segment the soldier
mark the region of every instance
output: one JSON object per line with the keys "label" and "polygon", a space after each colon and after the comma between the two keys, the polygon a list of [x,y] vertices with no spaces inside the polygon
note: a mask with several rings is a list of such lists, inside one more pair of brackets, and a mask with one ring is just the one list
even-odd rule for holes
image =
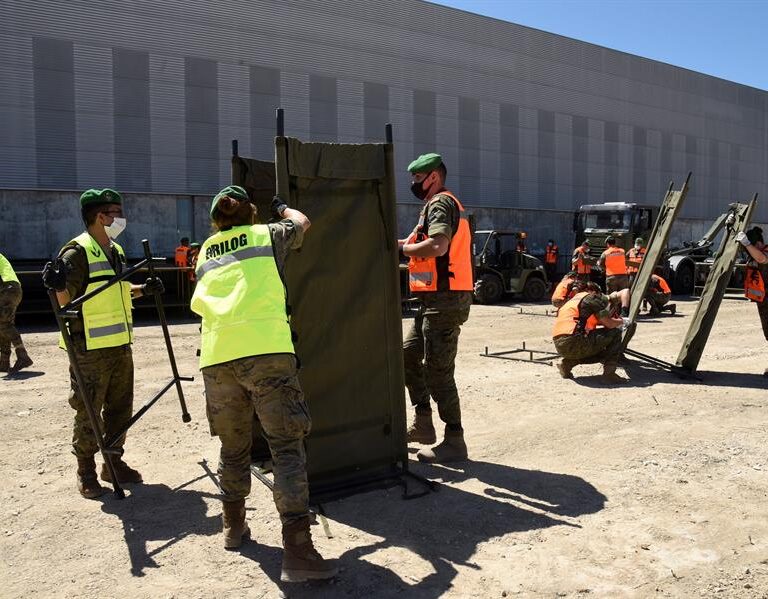
{"label": "soldier", "polygon": [[[754,227],[745,233],[739,231],[735,240],[742,244],[749,255],[750,260],[747,265],[745,276],[745,296],[756,304],[765,339],[768,341],[768,302],[765,298],[766,286],[768,279],[768,246],[764,241],[762,229],[758,227]],[[764,371],[764,375],[768,377],[768,367]]]}
{"label": "soldier", "polygon": [[616,239],[612,236],[608,236],[605,241],[607,249],[603,252],[598,260],[598,267],[605,272],[606,278],[606,289],[609,293],[622,290],[629,287],[629,281],[627,276],[626,257],[624,250],[616,245]]}
{"label": "soldier", "polygon": [[673,316],[676,312],[676,304],[667,304],[671,298],[671,290],[666,280],[656,273],[651,276],[651,281],[645,298],[649,305],[649,316],[658,316],[664,311],[669,311]]}
{"label": "soldier", "polygon": [[629,318],[612,316],[612,302],[620,302],[624,313],[629,309],[629,290],[626,289],[608,296],[603,295],[599,286],[595,283],[590,282],[585,285],[585,290],[578,293],[560,308],[553,330],[553,341],[558,354],[563,357],[558,369],[562,377],[568,379],[573,378],[572,369],[579,364],[603,363],[602,381],[609,384],[625,383],[626,380],[615,372],[621,356],[621,333],[629,324]]}
{"label": "soldier", "polygon": [[557,275],[557,265],[559,254],[559,248],[553,239],[549,239],[545,248],[545,261],[544,266],[546,275],[549,282],[553,284]]}
{"label": "soldier", "polygon": [[[109,288],[84,303],[78,319],[69,321],[69,331],[85,388],[79,389],[71,366],[69,403],[75,411],[73,439],[73,452],[78,462],[77,489],[84,498],[95,498],[107,491],[98,482],[94,457],[99,448],[82,397],[86,395],[102,421],[105,437],[109,439],[123,429],[132,415],[133,394],[132,327],[132,299],[165,291],[161,280],[149,277],[143,285],[134,285],[124,281]],[[61,307],[74,299],[98,288],[126,267],[126,258],[122,247],[114,241],[126,226],[120,194],[110,189],[89,189],[80,196],[81,214],[87,230],[61,248],[56,262],[47,264],[43,272],[44,285],[54,291]],[[120,484],[142,482],[141,474],[127,465],[122,458],[125,435],[115,444],[119,454],[111,459]],[[103,464],[100,476],[104,482],[112,482],[109,470]]]}
{"label": "soldier", "polygon": [[310,432],[311,422],[297,374],[297,362],[287,313],[283,269],[289,251],[300,247],[310,222],[304,214],[288,207],[277,197],[273,203],[273,212],[282,221],[267,225],[255,224],[257,211],[242,186],[227,186],[213,198],[210,213],[215,233],[202,244],[197,269],[197,285],[191,301],[191,309],[202,317],[200,365],[204,381],[207,411],[211,434],[221,441],[219,472],[223,504],[224,548],[237,549],[250,531],[245,519],[245,500],[251,487],[250,456],[254,412],[259,419],[273,458],[274,500],[282,522],[283,552],[281,580],[288,582],[330,578],[336,575],[338,569],[316,552],[311,538],[308,506],[309,492],[303,439]]}
{"label": "soldier", "polygon": [[408,166],[412,181],[411,190],[416,197],[425,202],[417,226],[409,237],[398,241],[402,251],[409,259],[409,287],[412,295],[420,300],[421,306],[403,343],[405,374],[405,381],[415,413],[414,424],[408,429],[408,441],[429,444],[436,443],[436,433],[432,422],[431,397],[437,405],[440,418],[445,424],[445,436],[441,443],[429,449],[422,449],[416,454],[419,461],[442,463],[467,459],[467,452],[462,425],[459,397],[454,378],[455,359],[461,326],[468,318],[473,296],[473,286],[470,231],[462,203],[444,187],[447,171],[440,154],[431,153],[420,156]]}
{"label": "soldier", "polygon": [[572,270],[576,272],[579,279],[589,282],[592,266],[596,261],[589,255],[590,245],[588,241],[584,240],[581,245],[574,250],[571,262]]}
{"label": "soldier", "polygon": [[563,306],[566,302],[574,296],[576,292],[576,285],[578,281],[577,275],[575,271],[569,271],[563,278],[556,287],[553,293],[551,300],[553,306],[558,309]]}
{"label": "soldier", "polygon": [[[0,254],[0,372],[8,372],[12,374],[32,365],[33,363],[26,350],[21,337],[15,326],[15,318],[16,310],[22,299],[22,289],[17,275],[6,257]],[[12,368],[10,364],[11,347],[15,348],[16,360]]]}
{"label": "soldier", "polygon": [[641,262],[647,251],[643,237],[638,237],[635,239],[634,246],[627,253],[626,260],[627,272],[629,279],[629,286],[631,287],[638,272]]}

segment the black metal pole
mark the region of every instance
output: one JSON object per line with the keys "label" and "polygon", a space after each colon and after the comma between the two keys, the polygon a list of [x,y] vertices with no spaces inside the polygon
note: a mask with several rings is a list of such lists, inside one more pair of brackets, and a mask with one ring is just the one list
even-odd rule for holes
{"label": "black metal pole", "polygon": [[393,143],[393,131],[392,124],[388,122],[385,126],[385,135],[386,143],[391,144]]}
{"label": "black metal pole", "polygon": [[105,284],[84,295],[77,298],[61,308],[64,311],[70,311],[76,308],[78,308],[87,301],[99,294],[108,288],[126,279],[145,266],[148,262],[146,259],[141,261],[112,278],[108,280]]}
{"label": "black metal pole", "polygon": [[61,315],[62,308],[59,307],[55,291],[49,289],[48,293],[56,320],[60,330],[69,359],[71,369],[74,375],[77,386],[77,391],[85,407],[98,446],[111,477],[115,496],[119,499],[125,498],[125,494],[119,482],[108,447],[105,443],[102,430],[98,416],[85,390],[83,378],[72,343],[68,328]]}
{"label": "black metal pole", "polygon": [[[182,414],[182,421],[186,423],[191,421],[191,417],[188,412],[184,397],[181,381],[178,371],[172,346],[163,304],[159,294],[155,294],[154,296],[157,309],[170,362],[173,376],[177,391]],[[142,240],[145,257],[148,263],[149,276],[154,277],[155,273],[152,261],[152,257],[148,240]]]}
{"label": "black metal pole", "polygon": [[284,136],[284,109],[280,108],[276,108],[276,134],[279,138]]}
{"label": "black metal pole", "polygon": [[238,141],[237,139],[233,139],[231,143],[232,147],[232,156],[234,157],[238,157],[239,155],[238,150],[239,152],[238,145]]}

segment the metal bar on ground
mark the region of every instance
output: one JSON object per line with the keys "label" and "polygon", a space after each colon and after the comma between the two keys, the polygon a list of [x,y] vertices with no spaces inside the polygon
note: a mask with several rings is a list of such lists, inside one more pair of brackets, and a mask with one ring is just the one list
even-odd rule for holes
{"label": "metal bar on ground", "polygon": [[629,355],[645,362],[653,366],[667,370],[674,374],[683,378],[688,378],[702,382],[702,378],[684,369],[679,366],[631,349],[625,348],[623,353]]}

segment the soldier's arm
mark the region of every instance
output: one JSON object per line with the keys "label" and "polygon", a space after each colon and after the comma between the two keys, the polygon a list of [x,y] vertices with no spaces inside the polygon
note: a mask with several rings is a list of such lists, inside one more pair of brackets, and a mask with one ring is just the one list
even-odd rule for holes
{"label": "soldier's arm", "polygon": [[410,256],[422,258],[426,258],[443,256],[448,250],[450,245],[450,240],[442,234],[438,234],[433,237],[429,237],[421,242],[403,245],[403,252],[406,256]]}

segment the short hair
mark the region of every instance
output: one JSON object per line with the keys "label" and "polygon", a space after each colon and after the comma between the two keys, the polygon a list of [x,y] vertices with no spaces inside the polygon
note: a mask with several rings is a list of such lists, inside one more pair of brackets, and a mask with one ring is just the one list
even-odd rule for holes
{"label": "short hair", "polygon": [[759,242],[764,243],[763,233],[762,228],[757,225],[746,231],[746,235],[750,243],[754,243]]}
{"label": "short hair", "polygon": [[602,293],[602,289],[599,284],[595,282],[590,281],[586,283],[584,287],[587,292],[593,292]]}
{"label": "short hair", "polygon": [[95,223],[96,218],[99,213],[104,211],[105,207],[111,205],[108,203],[91,203],[81,207],[81,215],[86,227],[90,226]]}
{"label": "short hair", "polygon": [[447,169],[444,162],[441,162],[439,166],[434,170],[436,170],[440,173],[443,179],[447,179]]}
{"label": "short hair", "polygon": [[180,239],[180,243],[182,244],[187,243],[188,245],[189,241],[189,238],[185,236]]}
{"label": "short hair", "polygon": [[605,240],[606,245],[614,245],[616,244],[616,240],[615,237],[611,236],[608,236]]}

